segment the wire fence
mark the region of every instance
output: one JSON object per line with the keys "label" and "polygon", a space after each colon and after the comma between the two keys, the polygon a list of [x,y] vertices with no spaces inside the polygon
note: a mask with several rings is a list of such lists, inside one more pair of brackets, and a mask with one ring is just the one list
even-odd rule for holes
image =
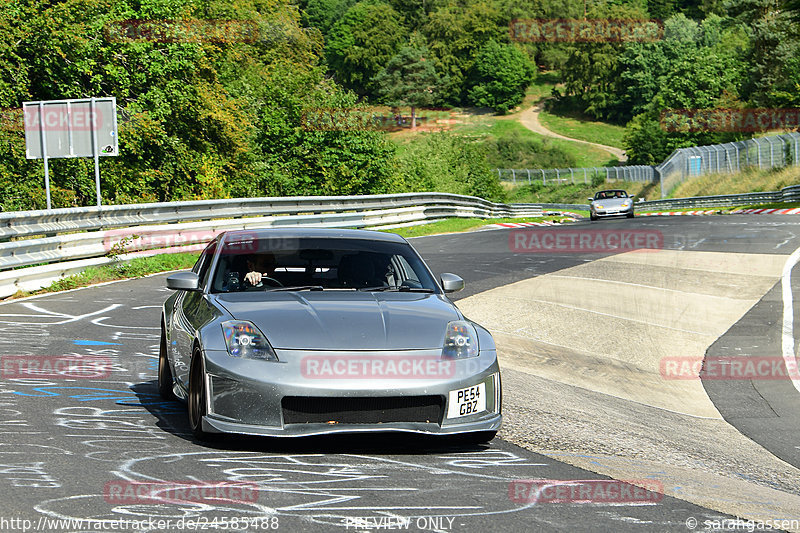
{"label": "wire fence", "polygon": [[660,182],[662,199],[682,182],[692,178],[715,173],[737,173],[748,168],[766,169],[800,165],[800,133],[793,132],[785,134],[722,144],[676,149],[662,164],[655,166],[638,165],[624,166],[552,169],[496,169],[500,180],[517,184],[531,184],[535,182],[552,185],[581,183],[599,185],[607,181]]}
{"label": "wire fence", "polygon": [[581,183],[588,184],[595,183],[599,179],[603,181],[638,181],[649,182],[658,181],[653,167],[644,165],[633,165],[629,166],[601,167],[552,169],[497,169],[499,180],[518,184],[531,184],[536,181],[545,184],[574,184]]}
{"label": "wire fence", "polygon": [[655,167],[660,179],[662,198],[680,184],[688,179],[715,173],[737,173],[748,168],[766,169],[800,165],[800,133],[794,132],[781,135],[749,139],[744,141],[713,145],[677,149],[662,163]]}

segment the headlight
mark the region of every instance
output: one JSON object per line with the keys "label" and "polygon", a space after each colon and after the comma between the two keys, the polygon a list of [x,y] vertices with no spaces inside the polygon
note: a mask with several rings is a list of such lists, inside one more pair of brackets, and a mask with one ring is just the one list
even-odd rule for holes
{"label": "headlight", "polygon": [[622,203],[622,207],[626,207],[630,206],[630,202],[628,201],[626,201]]}
{"label": "headlight", "polygon": [[222,323],[222,327],[228,353],[234,357],[238,357],[271,361],[278,361],[277,357],[266,338],[254,324],[248,321],[227,321]]}
{"label": "headlight", "polygon": [[448,323],[445,334],[442,355],[446,358],[458,359],[474,357],[478,356],[479,348],[478,350],[477,332],[473,326],[465,321],[454,321]]}
{"label": "headlight", "polygon": [[597,204],[596,207],[600,209],[603,209],[603,205],[601,204]]}

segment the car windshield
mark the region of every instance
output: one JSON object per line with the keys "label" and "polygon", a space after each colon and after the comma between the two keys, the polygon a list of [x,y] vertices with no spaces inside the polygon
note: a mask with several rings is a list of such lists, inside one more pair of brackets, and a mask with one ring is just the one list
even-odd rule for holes
{"label": "car windshield", "polygon": [[622,190],[610,190],[608,191],[600,191],[595,195],[595,199],[612,199],[616,198],[620,199],[624,199],[628,198],[627,192]]}
{"label": "car windshield", "polygon": [[363,239],[299,238],[273,238],[228,242],[222,245],[210,292],[317,290],[408,291],[433,292],[437,290],[435,281],[413,248],[407,244]]}

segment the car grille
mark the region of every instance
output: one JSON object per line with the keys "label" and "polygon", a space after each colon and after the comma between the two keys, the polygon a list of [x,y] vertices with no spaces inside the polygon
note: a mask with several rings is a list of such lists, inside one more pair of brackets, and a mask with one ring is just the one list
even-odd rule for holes
{"label": "car grille", "polygon": [[407,397],[284,397],[282,401],[284,424],[327,423],[358,424],[373,424],[399,422],[422,423],[436,423],[441,425],[444,406],[444,396],[409,396]]}

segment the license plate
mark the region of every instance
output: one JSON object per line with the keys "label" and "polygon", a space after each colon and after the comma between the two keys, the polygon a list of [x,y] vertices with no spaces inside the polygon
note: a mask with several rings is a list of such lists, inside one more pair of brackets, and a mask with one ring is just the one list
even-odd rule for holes
{"label": "license plate", "polygon": [[486,410],[486,402],[485,383],[480,383],[478,385],[461,389],[449,391],[449,397],[447,418],[457,418],[482,412]]}

